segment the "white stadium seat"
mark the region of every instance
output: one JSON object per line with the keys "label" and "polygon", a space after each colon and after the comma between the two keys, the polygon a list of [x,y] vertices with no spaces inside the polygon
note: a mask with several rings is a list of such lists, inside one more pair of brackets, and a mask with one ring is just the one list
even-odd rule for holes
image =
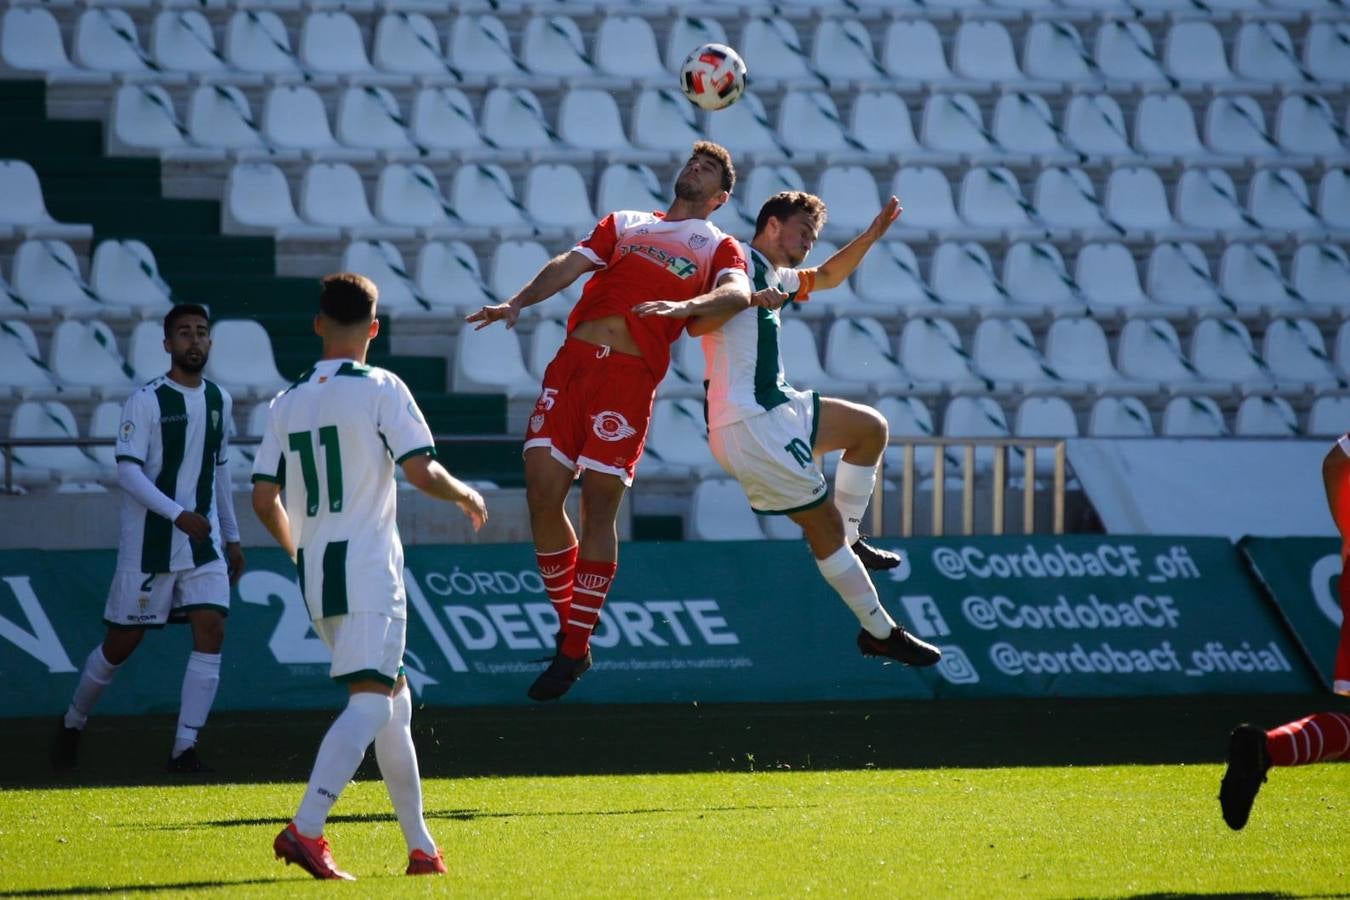
{"label": "white stadium seat", "polygon": [[0,23],[0,62],[7,68],[21,72],[42,73],[50,81],[81,80],[108,80],[107,74],[89,72],[73,66],[66,52],[58,22],[50,10],[44,7],[11,5],[6,8]]}
{"label": "white stadium seat", "polygon": [[1253,97],[1243,94],[1217,96],[1210,101],[1205,118],[1205,139],[1210,152],[1220,156],[1226,154],[1261,158],[1277,155],[1280,149],[1266,127],[1265,117],[1260,105]]}
{"label": "white stadium seat", "polygon": [[1309,303],[1333,305],[1345,308],[1350,305],[1350,257],[1344,248],[1333,244],[1301,244],[1294,255],[1291,270],[1291,279],[1294,287]]}
{"label": "white stadium seat", "polygon": [[1004,85],[1023,80],[1023,75],[1017,64],[1012,42],[1007,30],[1000,22],[985,20],[966,20],[960,24],[953,39],[952,56],[952,66],[958,76]]}
{"label": "white stadium seat", "polygon": [[567,16],[537,15],[529,18],[522,33],[520,56],[527,68],[537,75],[552,78],[573,78],[592,74],[594,70],[580,29],[575,20]]}
{"label": "white stadium seat", "polygon": [[667,70],[673,73],[678,72],[685,58],[689,52],[705,43],[719,43],[729,45],[728,36],[724,26],[718,19],[704,15],[695,15],[685,10],[683,14],[671,17],[670,26],[665,47],[665,61]]}
{"label": "white stadium seat", "polygon": [[1314,77],[1323,82],[1342,83],[1350,82],[1350,23],[1343,21],[1312,21],[1305,36],[1303,60],[1305,67]]}
{"label": "white stadium seat", "polygon": [[1274,382],[1272,374],[1256,350],[1249,331],[1239,320],[1207,318],[1198,323],[1191,337],[1191,360],[1200,376],[1212,381],[1236,384],[1244,393],[1273,388]]}
{"label": "white stadium seat", "polygon": [[130,337],[126,358],[131,369],[133,381],[138,384],[143,384],[168,372],[171,362],[170,356],[163,346],[164,338],[162,323],[158,321],[148,320],[137,323]]}
{"label": "white stadium seat", "polygon": [[335,122],[336,138],[345,146],[367,151],[372,155],[379,153],[391,158],[416,157],[418,153],[407,130],[405,119],[396,98],[388,88],[372,85],[351,86],[342,93],[338,106]]}
{"label": "white stadium seat", "polygon": [[452,204],[456,210],[472,211],[473,224],[499,228],[519,228],[524,225],[523,208],[517,200],[514,187],[505,170],[495,163],[479,163],[461,166],[456,172],[452,190]]}
{"label": "white stadium seat", "polygon": [[1146,407],[1138,398],[1133,396],[1117,397],[1108,396],[1098,399],[1091,410],[1088,428],[1088,434],[1093,437],[1152,437],[1155,432],[1151,417]]}
{"label": "white stadium seat", "polygon": [[1043,221],[1055,231],[1072,231],[1086,239],[1121,236],[1124,227],[1114,228],[1107,224],[1104,207],[1098,199],[1092,180],[1081,168],[1046,167],[1038,175],[1032,195],[1032,203]]}
{"label": "white stadium seat", "polygon": [[1239,199],[1232,178],[1226,171],[1216,168],[1192,168],[1183,172],[1176,188],[1175,200],[1177,221],[1186,226],[1205,231],[1232,233],[1253,231],[1253,223],[1249,222]]}
{"label": "white stadium seat", "polygon": [[415,143],[432,151],[457,152],[481,150],[484,146],[473,108],[464,92],[457,88],[438,86],[420,90],[414,101],[409,132]]}
{"label": "white stadium seat", "polygon": [[166,311],[173,301],[170,287],[160,275],[154,254],[143,242],[129,239],[101,241],[94,253],[91,264],[90,285],[103,302],[111,305],[131,307],[148,314]]}
{"label": "white stadium seat", "polygon": [[377,217],[383,222],[406,228],[415,228],[422,237],[436,238],[458,234],[472,227],[468,213],[461,213],[450,203],[434,173],[426,166],[419,163],[409,164],[393,163],[384,167],[376,184],[374,210]]}
{"label": "white stadium seat", "polygon": [[458,241],[443,242],[433,240],[423,245],[419,252],[415,280],[421,295],[432,303],[433,310],[456,310],[461,313],[476,311],[480,306],[498,303],[505,299],[493,293],[481,273],[477,257],[468,245]]}
{"label": "white stadium seat", "polygon": [[882,61],[885,68],[893,77],[916,80],[928,84],[938,84],[955,80],[946,60],[941,37],[931,21],[900,19],[892,22],[887,28],[882,54]]}
{"label": "white stadium seat", "polygon": [[[1061,397],[1029,397],[1022,401],[1015,414],[1013,432],[1020,437],[1043,438],[1064,438],[1077,437],[1079,433],[1077,418],[1068,401]],[[1037,474],[1049,475],[1053,470],[1054,456],[1052,451],[1042,450],[1037,456]]]}
{"label": "white stadium seat", "polygon": [[944,242],[938,246],[932,257],[930,281],[933,289],[945,304],[958,308],[976,308],[986,313],[997,311],[1007,312],[1009,301],[1006,290],[999,281],[987,251],[979,244],[971,242]]}
{"label": "white stadium seat", "polygon": [[741,194],[745,199],[747,213],[757,216],[759,207],[771,196],[784,191],[805,191],[805,184],[799,172],[790,165],[761,164],[754,167],[738,186],[735,193]]}
{"label": "white stadium seat", "polygon": [[163,159],[179,158],[225,159],[224,149],[191,146],[189,142],[190,135],[175,110],[172,98],[161,85],[137,82],[122,85],[114,95],[109,124],[109,150],[122,155],[160,155]]}
{"label": "white stadium seat", "polygon": [[37,339],[29,325],[19,320],[0,321],[0,393],[6,393],[10,388],[18,390],[20,394],[53,395],[59,393],[60,389],[48,366],[40,357]]}
{"label": "white stadium seat", "polygon": [[298,41],[298,55],[305,69],[323,75],[339,76],[369,82],[377,80],[389,80],[392,76],[384,76],[376,72],[367,55],[362,29],[348,12],[338,10],[312,12],[305,18]]}
{"label": "white stadium seat", "polygon": [[449,61],[462,73],[473,76],[497,76],[521,73],[525,69],[512,50],[508,30],[501,20],[494,15],[465,13],[456,17],[450,29],[447,50]]}
{"label": "white stadium seat", "polygon": [[789,91],[783,96],[780,107],[777,130],[781,141],[797,152],[828,154],[829,159],[837,159],[846,154],[862,152],[863,147],[847,133],[834,100],[825,91]]}
{"label": "white stadium seat", "polygon": [[1150,33],[1141,23],[1116,19],[1106,19],[1098,26],[1094,55],[1097,63],[1106,78],[1116,81],[1150,86],[1167,84],[1167,77],[1162,70]]}
{"label": "white stadium seat", "polygon": [[[1248,190],[1248,209],[1252,218],[1263,228],[1309,236],[1317,236],[1325,232],[1328,225],[1335,227],[1335,221],[1323,221],[1313,209],[1306,184],[1296,169],[1288,168],[1259,169],[1252,178]],[[1332,208],[1350,224],[1350,206],[1337,207],[1333,204]],[[1328,210],[1325,193],[1320,208],[1325,216]],[[1350,191],[1340,198],[1350,202]],[[1323,186],[1324,192],[1327,184],[1324,176]],[[1328,177],[1337,171],[1332,169]]]}
{"label": "white stadium seat", "polygon": [[[988,396],[956,396],[949,401],[943,415],[942,436],[952,438],[1004,438],[1012,436],[1005,414],[1000,404]],[[975,448],[976,471],[987,471],[993,463],[993,447]],[[955,454],[950,450],[946,455],[950,461]]]}
{"label": "white stadium seat", "polygon": [[1100,82],[1101,76],[1077,29],[1072,23],[1053,19],[1032,22],[1025,35],[1022,68],[1029,78],[1069,84],[1083,84]]}
{"label": "white stadium seat", "polygon": [[868,394],[867,384],[857,381],[846,381],[827,375],[821,365],[820,356],[815,337],[808,325],[798,317],[787,317],[781,324],[780,347],[785,369],[792,384],[801,389],[812,389],[834,396],[858,397]]}
{"label": "white stadium seat", "polygon": [[560,105],[557,131],[564,142],[570,146],[610,154],[616,154],[630,149],[629,141],[623,130],[623,125],[617,103],[611,93],[596,89],[577,88],[567,92],[563,97]]}
{"label": "white stadium seat", "polygon": [[887,79],[887,74],[876,55],[869,29],[862,21],[854,18],[822,18],[815,31],[811,58],[814,67],[833,81]]}
{"label": "white stadium seat", "polygon": [[1066,162],[1078,160],[1078,153],[1067,150],[1061,142],[1048,102],[1038,94],[1016,91],[1002,95],[995,106],[992,123],[992,132],[998,144],[1006,150],[1014,153],[1034,155],[1044,162]]}
{"label": "white stadium seat", "polygon": [[17,231],[30,238],[87,239],[93,235],[93,228],[89,224],[58,223],[47,210],[39,179],[33,167],[24,160],[0,160],[0,196],[5,198],[0,207],[0,237],[9,236],[11,232]]}
{"label": "white stadium seat", "polygon": [[1294,384],[1309,384],[1316,390],[1346,388],[1347,382],[1336,374],[1320,331],[1310,319],[1277,318],[1267,327],[1262,343],[1262,356],[1267,362],[1276,379],[1281,385]]}
{"label": "white stadium seat", "polygon": [[115,335],[105,323],[94,320],[86,322],[67,320],[58,325],[52,337],[49,365],[54,375],[63,384],[99,389],[100,395],[117,397],[129,394],[133,388],[132,371],[117,346]]}
{"label": "white stadium seat", "polygon": [[[648,20],[639,16],[611,14],[603,18],[596,32],[594,57],[597,68],[603,73],[632,80],[650,79],[664,83],[669,77],[659,55],[655,34]],[[686,46],[685,53],[704,42],[697,41]]]}
{"label": "white stadium seat", "polygon": [[1164,410],[1162,422],[1162,435],[1174,437],[1207,437],[1212,438],[1229,436],[1230,432],[1217,403],[1210,397],[1194,396],[1192,397],[1177,397],[1170,400]]}
{"label": "white stadium seat", "polygon": [[1234,70],[1239,77],[1250,81],[1287,84],[1311,83],[1312,75],[1303,70],[1294,50],[1294,45],[1286,29],[1279,22],[1265,21],[1248,21],[1239,28],[1234,45]]}
{"label": "white stadium seat", "polygon": [[738,49],[743,58],[754,61],[756,80],[800,80],[810,76],[807,60],[799,34],[790,20],[776,16],[770,17],[755,17],[747,21],[743,31]]}
{"label": "white stadium seat", "polygon": [[495,327],[476,331],[471,328],[462,328],[456,338],[453,359],[452,390],[466,393],[503,393],[510,397],[535,396],[538,392],[538,383],[525,367],[518,335],[502,327]]}
{"label": "white stadium seat", "polygon": [[911,159],[923,152],[915,136],[908,106],[905,101],[898,93],[887,90],[867,90],[859,93],[854,99],[849,130],[853,137],[869,152],[891,154],[907,159]]}
{"label": "white stadium seat", "polygon": [[[885,417],[891,437],[925,438],[936,436],[932,412],[924,402],[912,396],[882,396],[873,407]],[[931,447],[916,447],[914,455],[916,474],[923,479],[932,475],[935,449]],[[903,471],[904,451],[903,446],[889,445],[884,454],[885,466],[899,477]]]}
{"label": "white stadium seat", "polygon": [[[542,319],[537,321],[528,339],[527,361],[530,373],[537,379],[542,381],[546,369],[566,339],[566,327],[563,321],[552,319]],[[681,341],[681,345],[698,345],[698,341]]]}
{"label": "white stadium seat", "polygon": [[525,205],[531,220],[545,227],[560,227],[570,237],[579,239],[587,234],[597,218],[591,207],[586,184],[578,170],[573,166],[565,164],[537,164],[531,168],[526,178],[524,191]]}
{"label": "white stadium seat", "polygon": [[717,541],[762,540],[764,535],[757,517],[750,506],[743,490],[736,481],[724,477],[700,481],[694,492],[690,514],[690,538],[694,540]]}
{"label": "white stadium seat", "polygon": [[824,232],[846,238],[851,238],[870,224],[882,207],[876,182],[869,170],[861,166],[828,166],[820,176],[818,194],[827,206],[829,213]]}
{"label": "white stadium seat", "polygon": [[697,119],[695,109],[678,91],[662,88],[646,88],[639,93],[632,114],[632,131],[633,143],[640,147],[666,151],[673,154],[686,154],[694,143],[701,139],[702,128]]}
{"label": "white stadium seat", "polygon": [[379,70],[433,81],[455,77],[455,70],[446,60],[442,52],[439,35],[435,26],[424,13],[400,11],[386,13],[380,18],[375,30],[372,48],[372,62]]}
{"label": "white stadium seat", "polygon": [[1112,364],[1106,336],[1100,324],[1094,318],[1056,318],[1047,332],[1045,357],[1048,364],[1064,379],[1087,384],[1094,390],[1102,393],[1140,390],[1143,386],[1135,382],[1126,382]]}
{"label": "white stadium seat", "polygon": [[1329,158],[1342,158],[1350,153],[1345,137],[1345,129],[1339,125],[1331,105],[1326,98],[1311,94],[1293,94],[1285,97],[1280,103],[1276,116],[1275,137],[1281,149],[1290,155],[1314,155]]}
{"label": "white stadium seat", "polygon": [[1169,208],[1165,189],[1161,178],[1155,170],[1143,167],[1121,167],[1113,170],[1107,180],[1105,195],[1105,206],[1108,219],[1133,232],[1147,232],[1161,237],[1180,231]]}
{"label": "white stadium seat", "polygon": [[1038,347],[1027,323],[1019,319],[990,318],[981,321],[976,329],[973,341],[972,352],[975,367],[982,375],[1004,384],[1014,384],[1026,391],[1056,392],[1060,391],[1081,392],[1083,385],[1070,383],[1050,367]]}
{"label": "white stadium seat", "polygon": [[1079,94],[1070,98],[1064,116],[1065,146],[1095,157],[1100,156],[1111,158],[1133,159],[1136,155],[1128,140],[1124,118],[1118,103],[1111,97],[1105,94]]}
{"label": "white stadium seat", "polygon": [[340,229],[350,238],[383,239],[410,239],[414,233],[410,227],[379,223],[371,213],[362,180],[354,168],[346,163],[313,163],[306,171],[300,187],[300,214],[313,225]]}
{"label": "white stadium seat", "polygon": [[1283,276],[1278,256],[1265,244],[1231,243],[1224,251],[1219,264],[1219,291],[1234,303],[1239,314],[1250,316],[1265,312],[1280,314],[1307,307],[1307,303]]}
{"label": "white stadium seat", "polygon": [[1155,246],[1150,254],[1146,282],[1149,295],[1155,302],[1176,308],[1212,313],[1226,310],[1236,312],[1233,303],[1220,295],[1212,277],[1207,258],[1195,243],[1167,241]]}
{"label": "white stadium seat", "polygon": [[1049,242],[1019,242],[1011,245],[1003,257],[1003,283],[1013,304],[1025,307],[1028,312],[1048,309],[1059,315],[1069,312],[1086,312],[1086,306],[1082,295],[1068,270],[1058,249]]}
{"label": "white stadium seat", "polygon": [[925,282],[914,252],[907,244],[897,241],[883,241],[873,247],[863,259],[854,277],[857,289],[863,300],[871,307],[916,313],[942,302]]}
{"label": "white stadium seat", "polygon": [[[17,448],[13,451],[15,481],[21,484],[43,483],[53,478],[63,481],[80,481],[96,478],[98,474],[98,462],[82,448],[71,446],[41,446]],[[10,418],[9,437],[16,438],[76,439],[81,437],[72,412],[64,403],[57,401],[24,401],[14,410]]]}
{"label": "white stadium seat", "polygon": [[1045,228],[1035,220],[1034,210],[1027,201],[1015,176],[1010,169],[1000,167],[975,167],[968,170],[962,178],[958,203],[961,218],[971,225],[996,230],[1011,236],[1038,236],[1045,233]]}
{"label": "white stadium seat", "polygon": [[737,160],[740,153],[755,156],[757,162],[766,159],[785,160],[791,157],[791,150],[783,145],[770,123],[764,106],[758,95],[749,92],[732,106],[718,112],[709,119],[707,137],[729,149]]}
{"label": "white stadium seat", "polygon": [[282,171],[273,163],[241,163],[232,167],[226,181],[224,210],[225,220],[223,231],[232,234],[271,234],[280,239],[293,238],[336,239],[339,235],[339,229],[310,225],[301,221],[292,205],[290,189]]}
{"label": "white stadium seat", "polygon": [[964,93],[932,93],[924,104],[921,126],[921,139],[924,145],[933,150],[956,154],[976,154],[986,156],[995,155],[995,147],[991,141],[992,133],[985,128],[980,108],[971,95]]}
{"label": "white stadium seat", "polygon": [[225,63],[217,48],[211,25],[199,10],[166,10],[156,15],[153,23],[150,42],[150,54],[163,70],[192,73],[197,76],[218,76],[226,71]]}
{"label": "white stadium seat", "polygon": [[276,85],[268,91],[263,104],[261,130],[268,144],[284,150],[300,152],[312,158],[321,158],[327,160],[367,158],[373,154],[363,150],[343,147],[334,138],[322,98],[314,88],[303,85]]}
{"label": "white stadium seat", "polygon": [[[552,256],[540,243],[534,241],[506,240],[498,243],[493,254],[488,281],[493,291],[504,300],[513,295],[539,272]],[[558,296],[569,306],[579,298],[585,280],[581,279],[562,290]],[[537,305],[526,310],[526,315],[545,313],[544,305]],[[551,308],[554,315],[560,312],[559,301],[555,299]]]}
{"label": "white stadium seat", "polygon": [[123,8],[96,7],[84,11],[77,20],[73,40],[73,56],[76,63],[85,68],[127,76],[150,77],[154,75],[149,54],[141,46],[134,21]]}
{"label": "white stadium seat", "polygon": [[224,149],[241,158],[256,158],[272,155],[272,150],[267,147],[257,126],[247,98],[237,86],[226,84],[210,84],[200,86],[193,92],[187,114],[187,127],[191,143],[201,146]]}
{"label": "white stadium seat", "polygon": [[304,67],[292,48],[288,31],[277,13],[268,9],[240,9],[232,14],[227,26],[225,45],[225,56],[230,65],[240,71],[297,80],[305,74]]}
{"label": "white stadium seat", "polygon": [[[1340,232],[1350,231],[1350,170],[1343,168],[1332,168],[1324,173],[1319,186],[1318,194],[1317,209],[1322,221],[1331,228]],[[1299,179],[1287,193],[1298,195],[1301,200],[1306,200],[1306,190],[1300,191],[1303,182]],[[1254,193],[1256,178],[1251,186]],[[1300,207],[1306,211],[1306,204]]]}
{"label": "white stadium seat", "polygon": [[1232,73],[1228,66],[1223,40],[1214,24],[1207,21],[1188,21],[1174,21],[1165,38],[1163,58],[1165,68],[1173,76],[1183,82],[1197,82],[1212,85],[1224,85],[1231,81]]}
{"label": "white stadium seat", "polygon": [[1142,382],[1160,383],[1172,392],[1187,391],[1221,390],[1222,386],[1207,382],[1203,383],[1183,353],[1180,340],[1174,327],[1165,319],[1131,318],[1126,322],[1117,340],[1117,369],[1127,378]]}
{"label": "white stadium seat", "polygon": [[1235,433],[1240,436],[1281,437],[1296,437],[1302,434],[1296,414],[1288,401],[1281,397],[1261,396],[1248,396],[1239,406],[1236,419]]}
{"label": "white stadium seat", "polygon": [[829,328],[825,356],[825,370],[832,378],[875,386],[879,390],[894,390],[909,383],[909,378],[900,365],[897,356],[891,348],[890,339],[879,321],[870,317],[856,317],[836,320]]}
{"label": "white stadium seat", "polygon": [[990,390],[993,384],[976,372],[972,358],[964,348],[959,333],[950,319],[926,317],[909,317],[901,331],[899,342],[899,358],[906,371],[920,382],[941,383],[946,390],[953,392]]}
{"label": "white stadium seat", "polygon": [[1322,396],[1315,399],[1310,410],[1306,432],[1309,436],[1338,436],[1347,432],[1346,422],[1350,422],[1350,396],[1339,395],[1337,396]]}
{"label": "white stadium seat", "polygon": [[1200,142],[1194,114],[1190,105],[1182,95],[1171,93],[1154,93],[1143,96],[1136,110],[1135,125],[1135,144],[1143,152],[1156,157],[1173,157],[1184,160],[1201,159],[1210,153]]}
{"label": "white stadium seat", "polygon": [[[90,427],[88,433],[89,438],[117,439],[122,419],[123,401],[108,400],[100,403],[95,409],[90,418]],[[104,446],[96,446],[88,449],[100,467],[99,477],[103,479],[115,480],[117,464],[115,457],[115,448],[112,444]]]}
{"label": "white stadium seat", "polygon": [[89,315],[102,313],[106,308],[80,273],[79,263],[71,247],[64,242],[49,240],[28,240],[19,245],[14,255],[12,272],[14,293],[31,309],[40,309],[72,315]]}
{"label": "white stadium seat", "polygon": [[712,455],[709,446],[702,403],[696,400],[669,398],[656,400],[653,406],[647,445],[647,455],[653,455],[653,461],[668,470],[672,467],[683,467],[703,476],[721,474],[722,470]]}
{"label": "white stadium seat", "polygon": [[893,227],[899,235],[903,236],[912,231],[927,231],[939,236],[957,236],[957,232],[971,232],[970,228],[957,214],[949,181],[941,169],[936,167],[903,165],[897,170],[893,184],[892,193],[903,201],[904,211]]}
{"label": "white stadium seat", "polygon": [[431,308],[430,301],[420,297],[417,288],[397,246],[391,242],[362,240],[350,243],[344,252],[341,265],[343,271],[359,273],[371,279],[378,287],[379,311],[396,316],[429,312]]}
{"label": "white stadium seat", "polygon": [[288,384],[277,369],[270,337],[261,323],[251,319],[227,319],[214,322],[212,328],[212,351],[203,375],[219,384],[239,400],[251,396],[260,398],[269,397]]}
{"label": "white stadium seat", "polygon": [[484,103],[482,117],[482,133],[497,147],[522,150],[548,150],[554,148],[556,136],[546,118],[542,105],[534,92],[523,88],[498,87],[488,91]]}
{"label": "white stadium seat", "polygon": [[597,206],[603,216],[615,210],[634,210],[646,212],[666,209],[671,201],[663,190],[655,175],[647,165],[629,163],[616,163],[609,166],[601,173],[597,194]]}

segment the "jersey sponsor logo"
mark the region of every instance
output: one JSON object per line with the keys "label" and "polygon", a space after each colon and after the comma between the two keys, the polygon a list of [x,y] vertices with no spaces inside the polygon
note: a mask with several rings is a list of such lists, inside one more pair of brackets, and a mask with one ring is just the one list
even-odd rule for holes
{"label": "jersey sponsor logo", "polygon": [[602,411],[592,418],[593,433],[602,440],[612,442],[620,441],[633,436],[637,433],[622,414],[612,411]]}
{"label": "jersey sponsor logo", "polygon": [[119,440],[125,443],[130,442],[134,435],[135,431],[135,425],[131,420],[122,421],[119,431]]}
{"label": "jersey sponsor logo", "polygon": [[644,244],[632,244],[621,247],[621,254],[636,253],[662,266],[668,271],[682,279],[687,279],[697,274],[698,267],[696,262],[685,257],[675,255],[660,247]]}
{"label": "jersey sponsor logo", "polygon": [[545,416],[541,414],[537,414],[530,417],[530,428],[531,432],[538,432],[542,427],[544,422]]}
{"label": "jersey sponsor logo", "polygon": [[181,422],[187,422],[189,417],[186,412],[168,416],[162,416],[159,421],[162,424]]}

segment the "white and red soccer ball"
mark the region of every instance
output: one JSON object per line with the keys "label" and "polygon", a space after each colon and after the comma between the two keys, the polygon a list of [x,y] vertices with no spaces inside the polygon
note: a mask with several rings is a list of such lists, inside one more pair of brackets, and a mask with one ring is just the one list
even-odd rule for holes
{"label": "white and red soccer ball", "polygon": [[681,68],[680,77],[681,88],[688,99],[700,108],[711,111],[723,109],[735,103],[744,93],[747,73],[746,65],[737,52],[729,46],[716,43],[707,43],[693,50],[686,58]]}

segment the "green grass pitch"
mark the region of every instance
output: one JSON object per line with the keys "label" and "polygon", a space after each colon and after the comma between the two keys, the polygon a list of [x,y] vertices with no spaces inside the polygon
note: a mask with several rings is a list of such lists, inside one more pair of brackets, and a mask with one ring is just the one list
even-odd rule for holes
{"label": "green grass pitch", "polygon": [[[1235,834],[1222,825],[1216,799],[1225,732],[1238,718],[1269,724],[1342,704],[1325,697],[1166,700],[821,704],[784,706],[632,707],[555,706],[505,710],[420,710],[415,719],[430,827],[446,854],[452,875],[443,879],[406,879],[402,837],[370,760],[335,809],[328,831],[337,860],[360,880],[337,888],[349,896],[577,897],[752,896],[1345,896],[1350,890],[1350,765],[1336,764],[1273,771],[1246,830]],[[223,714],[212,723],[202,751],[218,772],[188,781],[159,772],[172,729],[171,718],[94,719],[86,736],[82,766],[75,776],[54,778],[41,762],[52,721],[6,722],[11,738],[0,751],[0,898],[79,895],[209,896],[300,896],[334,889],[272,859],[270,841],[291,814],[328,715]]]}

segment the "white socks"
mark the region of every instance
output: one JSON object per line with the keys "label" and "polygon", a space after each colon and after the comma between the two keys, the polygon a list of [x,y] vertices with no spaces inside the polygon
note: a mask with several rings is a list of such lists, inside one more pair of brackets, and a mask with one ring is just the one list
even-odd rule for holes
{"label": "white socks", "polygon": [[64,723],[67,728],[84,729],[88,716],[119,667],[109,662],[104,655],[101,644],[93,649],[87,658],[70,706],[65,714]]}
{"label": "white socks", "polygon": [[827,558],[815,560],[822,575],[854,613],[864,629],[877,638],[886,638],[895,626],[895,622],[881,605],[878,594],[865,568],[850,546],[846,544]]}
{"label": "white socks", "polygon": [[411,690],[406,687],[392,698],[392,717],[375,737],[375,749],[377,762],[409,850],[419,849],[431,857],[437,853],[435,844],[427,829],[423,816],[423,803],[419,769],[410,729],[412,710]]}
{"label": "white socks", "polygon": [[330,727],[321,743],[305,794],[294,820],[297,830],[306,837],[316,838],[322,835],[327,816],[341,792],[357,771],[367,748],[392,716],[391,698],[382,694],[362,692],[350,696],[346,707]]}
{"label": "white socks", "polygon": [[205,726],[216,695],[220,679],[221,655],[193,651],[189,657],[182,686],[180,711],[174,743],[171,755],[175,758],[196,744],[199,730]]}
{"label": "white socks", "polygon": [[834,502],[844,521],[845,543],[850,547],[858,540],[862,517],[871,498],[876,480],[876,465],[866,466],[855,465],[841,460],[836,469],[834,488]]}

